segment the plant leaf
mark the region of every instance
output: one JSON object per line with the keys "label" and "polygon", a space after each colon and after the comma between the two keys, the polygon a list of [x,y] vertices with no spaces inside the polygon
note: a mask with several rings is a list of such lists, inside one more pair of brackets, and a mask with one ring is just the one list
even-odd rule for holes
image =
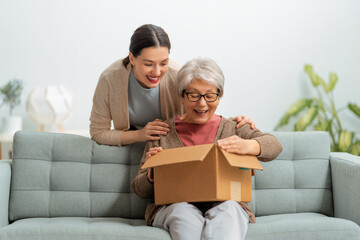
{"label": "plant leaf", "polygon": [[313,100],[311,99],[300,99],[290,106],[285,114],[281,119],[277,125],[275,129],[276,130],[281,126],[288,124],[289,120],[292,116],[295,116],[300,112],[306,108],[310,106]]}
{"label": "plant leaf", "polygon": [[22,80],[16,79],[12,79],[5,85],[0,88],[0,96],[3,100],[4,105],[5,104],[7,104],[11,107],[20,104],[20,99],[21,93],[23,89],[23,85]]}
{"label": "plant leaf", "polygon": [[307,107],[311,107],[310,106],[313,101],[312,99],[300,99],[291,106],[288,110],[286,114],[293,116],[297,115],[298,113]]}
{"label": "plant leaf", "polygon": [[360,156],[360,140],[358,140],[352,145],[351,154],[355,155]]}
{"label": "plant leaf", "polygon": [[338,80],[337,74],[335,73],[330,73],[329,84],[329,89],[331,92],[334,88]]}
{"label": "plant leaf", "polygon": [[330,90],[330,88],[326,82],[319,76],[317,76],[319,80],[319,81],[323,88],[326,93],[328,93]]}
{"label": "plant leaf", "polygon": [[314,106],[313,106],[301,117],[295,125],[295,131],[303,131],[307,128],[306,127],[310,125],[318,114],[318,106],[316,105]]}
{"label": "plant leaf", "polygon": [[360,117],[360,107],[359,107],[355,104],[349,103],[348,106],[349,109],[355,114],[359,117]]}
{"label": "plant leaf", "polygon": [[330,123],[331,121],[324,120],[323,122],[319,122],[318,124],[314,126],[314,130],[317,131],[328,131],[331,123]]}
{"label": "plant leaf", "polygon": [[314,87],[317,87],[320,83],[317,75],[314,73],[312,65],[305,65],[304,68],[304,70],[308,75]]}
{"label": "plant leaf", "polygon": [[339,137],[339,141],[338,146],[339,151],[343,152],[347,152],[349,151],[352,144],[353,138],[353,133],[346,130],[342,130],[340,133]]}

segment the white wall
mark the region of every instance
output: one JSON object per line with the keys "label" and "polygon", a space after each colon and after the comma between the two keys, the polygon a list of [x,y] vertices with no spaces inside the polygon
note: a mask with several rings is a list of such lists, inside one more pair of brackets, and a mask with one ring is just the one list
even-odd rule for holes
{"label": "white wall", "polygon": [[[70,0],[0,0],[0,86],[4,84],[11,78],[16,77],[24,80],[25,88],[22,97],[22,105],[13,112],[24,117],[24,129],[34,130],[38,127],[28,118],[25,109],[25,102],[28,95],[35,86],[41,86],[63,84],[74,94],[74,112],[64,125],[68,129],[88,129],[92,100],[92,96],[101,72],[114,61],[127,55],[131,35],[138,26],[147,23],[152,23],[163,27],[169,35],[172,43],[171,57],[182,64],[193,57],[206,56],[215,59],[222,68],[226,76],[225,93],[217,113],[227,116],[242,114],[250,116],[261,130],[272,130],[290,103],[311,93],[309,81],[303,71],[304,63],[313,64],[317,73],[327,80],[330,71],[336,72],[340,78],[334,94],[338,108],[351,101],[360,104],[360,0],[305,0],[299,1],[277,0],[209,0],[195,1],[191,0],[155,1],[81,0],[76,1]],[[346,125],[360,130],[360,121],[348,113],[345,117]],[[0,115],[5,116],[8,112],[7,107],[0,107]]]}

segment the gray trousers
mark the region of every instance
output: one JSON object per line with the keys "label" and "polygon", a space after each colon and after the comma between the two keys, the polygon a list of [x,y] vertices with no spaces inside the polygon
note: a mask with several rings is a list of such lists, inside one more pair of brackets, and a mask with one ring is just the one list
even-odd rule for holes
{"label": "gray trousers", "polygon": [[237,202],[229,200],[209,209],[203,214],[198,208],[191,204],[186,202],[176,203],[162,207],[156,215],[152,226],[168,230],[173,240],[197,240],[204,239],[225,240],[229,239],[244,240],[247,231],[249,219],[247,214]]}

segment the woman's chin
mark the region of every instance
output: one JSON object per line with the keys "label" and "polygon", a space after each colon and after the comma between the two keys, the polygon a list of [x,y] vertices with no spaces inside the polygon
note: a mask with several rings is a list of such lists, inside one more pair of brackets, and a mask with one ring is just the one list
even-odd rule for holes
{"label": "woman's chin", "polygon": [[155,82],[148,81],[146,85],[148,88],[155,88],[159,85],[159,81]]}
{"label": "woman's chin", "polygon": [[199,124],[199,125],[207,123],[211,118],[213,116],[209,116],[209,113],[203,114],[198,114],[194,112],[191,114],[185,114],[181,117],[180,118],[182,121],[194,124]]}
{"label": "woman's chin", "polygon": [[209,121],[209,118],[208,117],[204,118],[206,117],[203,117],[199,118],[194,118],[192,122],[195,124],[200,124],[198,125],[204,124]]}

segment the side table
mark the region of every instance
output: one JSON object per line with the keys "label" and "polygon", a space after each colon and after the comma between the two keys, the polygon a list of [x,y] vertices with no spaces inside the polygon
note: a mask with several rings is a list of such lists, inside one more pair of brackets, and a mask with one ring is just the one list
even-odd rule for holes
{"label": "side table", "polygon": [[0,160],[3,159],[12,159],[12,151],[13,135],[11,134],[0,134]]}

